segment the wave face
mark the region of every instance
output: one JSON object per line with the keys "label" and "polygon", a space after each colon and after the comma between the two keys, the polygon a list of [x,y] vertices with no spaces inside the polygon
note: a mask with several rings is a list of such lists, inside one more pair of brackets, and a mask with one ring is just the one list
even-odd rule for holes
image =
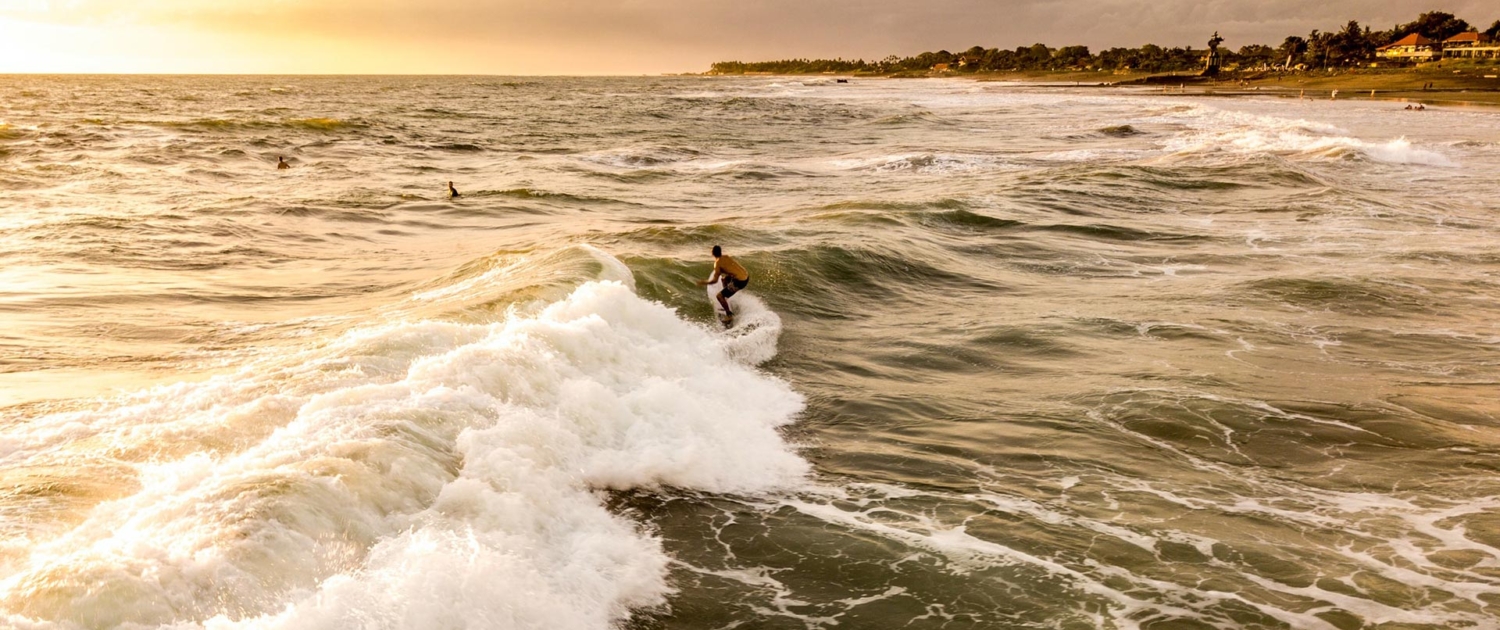
{"label": "wave face", "polygon": [[[31,630],[925,628],[1261,628],[1492,627],[1500,616],[1500,499],[1496,307],[1500,118],[1488,111],[1433,108],[1417,114],[1380,102],[1189,98],[1141,92],[950,81],[794,81],[772,78],[509,79],[482,77],[0,77],[0,617],[0,627]],[[717,243],[752,271],[732,328],[720,326],[701,287]]]}

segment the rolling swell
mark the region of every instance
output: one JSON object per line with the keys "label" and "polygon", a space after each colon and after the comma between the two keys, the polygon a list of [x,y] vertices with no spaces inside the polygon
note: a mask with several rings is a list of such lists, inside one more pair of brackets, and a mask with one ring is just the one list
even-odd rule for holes
{"label": "rolling swell", "polygon": [[1132,125],[1126,124],[1122,125],[1116,125],[1099,128],[1098,133],[1106,136],[1124,138],[1139,135],[1143,133]]}
{"label": "rolling swell", "polygon": [[[1005,292],[1002,286],[949,268],[951,261],[930,261],[918,258],[901,258],[860,247],[824,245],[808,248],[775,249],[735,255],[752,271],[752,293],[763,297],[779,311],[800,316],[838,320],[864,317],[866,313],[917,300],[924,291],[946,291],[966,294]],[[701,291],[690,290],[695,280],[702,279],[709,269],[704,263],[653,257],[631,256],[624,258],[634,273],[642,295],[676,307],[695,317],[707,318],[711,313]],[[713,239],[690,237],[685,242],[698,243],[719,242]],[[706,254],[685,253],[686,260],[703,260]]]}
{"label": "rolling swell", "polygon": [[1018,184],[1018,191],[1063,195],[1083,206],[1099,206],[1118,211],[1140,211],[1168,204],[1190,203],[1205,191],[1223,191],[1255,196],[1260,191],[1272,191],[1279,196],[1298,190],[1324,190],[1328,184],[1293,164],[1270,158],[1230,167],[1190,166],[1177,168],[1137,165],[1081,166],[1061,167],[1025,177]]}
{"label": "rolling swell", "polygon": [[1177,234],[1156,232],[1105,224],[1056,224],[1058,225],[1036,226],[1037,230],[1081,236],[1092,240],[1137,241],[1188,241],[1199,240],[1204,237],[1195,235]]}
{"label": "rolling swell", "polygon": [[914,213],[916,223],[926,228],[959,233],[978,232],[982,233],[997,232],[1006,232],[1025,225],[1022,221],[998,218],[963,209],[955,209],[946,211]]}
{"label": "rolling swell", "polygon": [[137,124],[206,132],[250,130],[262,131],[279,129],[297,131],[330,132],[360,130],[368,127],[367,123],[355,120],[343,120],[331,118],[245,119],[229,119],[208,118],[183,121],[155,121],[151,120],[131,121],[122,121],[122,124]]}
{"label": "rolling swell", "polygon": [[1295,307],[1339,312],[1356,315],[1406,316],[1429,311],[1433,306],[1430,292],[1411,287],[1368,279],[1323,277],[1313,278],[1284,277],[1252,281],[1241,286],[1246,292],[1270,298]]}
{"label": "rolling swell", "polygon": [[935,125],[944,126],[953,124],[952,122],[937,115],[932,112],[923,110],[918,110],[894,115],[880,117],[870,121],[869,124],[883,126],[918,126]]}
{"label": "rolling swell", "polygon": [[859,317],[871,308],[870,301],[882,303],[920,301],[922,295],[932,291],[1004,291],[1002,286],[966,273],[950,270],[947,263],[896,255],[853,246],[822,245],[745,256],[747,264],[758,270],[754,277],[757,284],[798,313],[836,318]]}
{"label": "rolling swell", "polygon": [[654,226],[617,233],[610,238],[610,242],[641,243],[673,248],[694,248],[705,252],[714,244],[735,243],[745,247],[759,247],[772,246],[785,241],[772,232],[720,223],[696,225],[672,226]]}
{"label": "rolling swell", "polygon": [[573,207],[610,204],[617,205],[622,204],[629,205],[628,202],[607,198],[586,196],[546,190],[529,188],[518,188],[496,191],[478,191],[475,196],[499,196],[530,200],[540,200],[555,203],[569,205]]}

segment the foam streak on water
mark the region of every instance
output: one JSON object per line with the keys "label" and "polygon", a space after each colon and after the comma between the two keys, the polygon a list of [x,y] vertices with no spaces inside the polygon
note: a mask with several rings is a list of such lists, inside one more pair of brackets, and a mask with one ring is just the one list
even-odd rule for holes
{"label": "foam streak on water", "polygon": [[[1239,100],[969,82],[686,78],[617,79],[169,77],[0,77],[0,604],[0,626],[34,629],[178,629],[1249,628],[1495,627],[1500,611],[1499,282],[1500,117],[1495,112],[1274,98]],[[752,270],[726,331],[699,286],[718,243]]]}

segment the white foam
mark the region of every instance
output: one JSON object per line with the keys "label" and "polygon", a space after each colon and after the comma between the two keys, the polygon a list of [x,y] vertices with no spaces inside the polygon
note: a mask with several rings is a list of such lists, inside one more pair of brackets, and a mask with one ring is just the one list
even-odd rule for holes
{"label": "white foam", "polygon": [[7,446],[12,465],[96,458],[101,447],[122,462],[124,497],[94,505],[77,524],[61,524],[15,546],[1,547],[0,608],[16,613],[5,625],[56,628],[134,623],[177,627],[302,629],[488,627],[560,630],[609,627],[639,607],[659,604],[671,590],[665,579],[667,560],[657,540],[606,509],[596,490],[674,486],[712,492],[753,493],[798,486],[809,469],[776,432],[800,413],[803,399],[783,382],[755,371],[721,337],[636,294],[619,281],[597,281],[534,314],[491,324],[407,321],[360,328],[273,364],[266,361],[208,382],[159,388],[102,408],[38,418]]}
{"label": "white foam", "polygon": [[1360,148],[1371,158],[1381,162],[1405,164],[1420,164],[1436,166],[1457,166],[1454,162],[1446,156],[1438,152],[1414,147],[1406,138],[1402,137],[1382,144],[1376,143],[1365,143]]}
{"label": "white foam", "polygon": [[1144,151],[1129,149],[1076,149],[1035,154],[1030,157],[1045,162],[1092,163],[1139,158],[1148,155]]}
{"label": "white foam", "polygon": [[[1134,491],[1152,493],[1192,509],[1261,514],[1348,532],[1347,540],[1376,539],[1383,541],[1375,550],[1352,544],[1322,549],[1358,564],[1358,569],[1401,584],[1458,597],[1468,605],[1444,609],[1407,610],[1364,593],[1364,585],[1333,572],[1324,579],[1345,582],[1351,592],[1327,591],[1319,584],[1286,583],[1257,574],[1253,569],[1222,559],[1216,549],[1223,544],[1238,544],[1167,527],[1150,518],[1146,534],[1136,531],[1143,525],[1101,521],[1027,499],[985,492],[957,496],[880,484],[854,484],[841,488],[820,488],[806,494],[809,500],[784,500],[777,504],[837,526],[898,541],[945,560],[949,571],[960,575],[997,566],[1027,566],[1067,585],[1077,598],[1099,598],[1105,602],[1097,625],[1129,628],[1150,627],[1142,613],[1202,619],[1221,605],[1253,610],[1297,628],[1334,628],[1315,614],[1334,609],[1352,612],[1370,623],[1438,624],[1447,627],[1487,627],[1482,609],[1496,586],[1488,574],[1496,550],[1465,538],[1462,527],[1442,528],[1436,523],[1464,515],[1486,513],[1497,506],[1494,498],[1432,510],[1387,495],[1338,493],[1303,488],[1292,492],[1298,500],[1313,499],[1323,506],[1307,513],[1315,518],[1237,498],[1228,503],[1174,495],[1138,481],[1114,479]],[[933,500],[959,498],[997,512],[1030,518],[1040,523],[1090,529],[1101,537],[1127,543],[1161,559],[1160,540],[1193,546],[1212,566],[1230,570],[1257,586],[1260,591],[1223,591],[1200,588],[1191,577],[1185,582],[1094,560],[1040,556],[1014,549],[1000,540],[986,540],[968,532],[965,526],[938,522],[925,501],[910,507],[890,500],[916,497]],[[1412,524],[1412,529],[1426,535],[1420,547],[1405,538],[1381,538],[1332,513],[1340,511],[1387,518],[1394,515]],[[1438,567],[1428,557],[1434,540],[1444,549],[1468,549],[1484,553],[1485,559],[1469,570]],[[1306,597],[1311,606],[1288,608],[1279,597]],[[1076,483],[1076,477],[1066,477],[1063,484]],[[1386,557],[1392,550],[1399,558]]]}
{"label": "white foam", "polygon": [[1436,150],[1415,147],[1404,137],[1381,142],[1360,139],[1333,125],[1308,120],[1219,110],[1199,105],[1163,115],[1157,122],[1169,121],[1189,126],[1189,130],[1165,141],[1161,146],[1173,156],[1228,154],[1239,156],[1272,155],[1301,159],[1342,159],[1352,156],[1390,164],[1413,164],[1433,166],[1455,166],[1451,159]]}
{"label": "white foam", "polygon": [[706,156],[695,149],[666,146],[633,146],[596,151],[577,155],[575,159],[595,165],[628,170],[666,168],[700,161]]}
{"label": "white foam", "polygon": [[[731,305],[735,313],[734,326],[718,337],[720,345],[728,355],[743,363],[757,365],[768,361],[776,355],[782,324],[779,316],[754,295],[747,292],[740,292],[731,298]],[[714,299],[714,287],[709,287],[710,300]]]}
{"label": "white foam", "polygon": [[904,171],[933,174],[1012,169],[1021,168],[1000,156],[989,155],[949,153],[938,153],[908,153],[862,157],[851,157],[835,159],[828,162],[834,167],[841,170],[868,170],[876,172],[899,172]]}

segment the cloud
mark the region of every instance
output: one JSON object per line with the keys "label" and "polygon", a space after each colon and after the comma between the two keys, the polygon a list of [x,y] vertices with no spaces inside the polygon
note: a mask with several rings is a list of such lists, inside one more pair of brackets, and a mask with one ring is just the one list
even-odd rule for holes
{"label": "cloud", "polygon": [[[357,61],[375,72],[382,63],[408,71],[416,70],[512,73],[701,71],[714,60],[828,56],[875,58],[976,45],[1011,48],[1042,42],[1050,45],[1083,44],[1095,49],[1146,44],[1202,46],[1212,32],[1219,31],[1233,48],[1252,43],[1277,44],[1287,35],[1339,28],[1351,18],[1380,29],[1409,20],[1429,7],[1409,1],[1323,0],[1269,0],[1255,3],[1224,0],[955,0],[938,4],[903,0],[140,0],[50,0],[47,19],[64,23],[178,29],[242,39],[296,53],[315,71],[350,71],[350,59],[334,60],[327,51],[332,41],[341,51],[362,50]],[[1448,2],[1449,10],[1483,27],[1500,15],[1492,0]],[[25,6],[36,20],[36,0],[10,0],[0,7]]]}

